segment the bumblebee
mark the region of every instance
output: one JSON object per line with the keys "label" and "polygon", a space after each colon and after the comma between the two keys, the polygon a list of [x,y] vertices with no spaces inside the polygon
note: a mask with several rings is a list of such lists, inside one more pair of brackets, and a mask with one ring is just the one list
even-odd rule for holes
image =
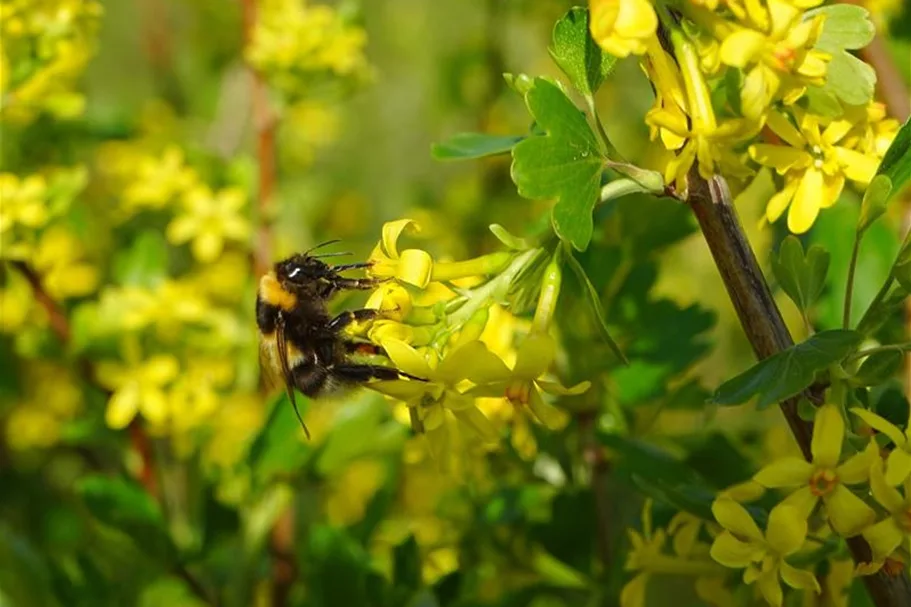
{"label": "bumblebee", "polygon": [[367,290],[377,287],[377,279],[345,277],[342,272],[367,268],[370,263],[354,263],[331,266],[321,259],[346,254],[342,253],[311,254],[316,250],[340,241],[332,240],[278,262],[261,278],[257,294],[256,315],[260,338],[260,364],[266,375],[283,383],[298,419],[309,439],[309,432],[300,414],[295,397],[295,388],[310,398],[319,398],[374,379],[387,380],[405,378],[424,381],[392,367],[359,363],[350,359],[354,353],[382,353],[378,347],[349,339],[342,332],[349,324],[374,319],[379,311],[370,309],[349,310],[333,316],[329,311],[328,304],[333,295],[343,290]]}

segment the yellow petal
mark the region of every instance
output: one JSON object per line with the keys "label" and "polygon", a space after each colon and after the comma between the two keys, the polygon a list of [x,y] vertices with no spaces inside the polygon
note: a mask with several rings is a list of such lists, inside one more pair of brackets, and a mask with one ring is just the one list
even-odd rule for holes
{"label": "yellow petal", "polygon": [[843,168],[845,175],[850,179],[857,182],[865,184],[869,183],[872,179],[876,172],[879,164],[879,160],[868,155],[842,147],[834,147],[835,156],[839,163]]}
{"label": "yellow petal", "polygon": [[169,223],[166,230],[166,236],[169,241],[174,244],[181,244],[190,240],[197,230],[198,227],[196,218],[189,215],[184,215],[176,218]]}
{"label": "yellow petal", "polygon": [[796,589],[809,590],[814,590],[817,594],[821,592],[821,589],[815,575],[808,571],[797,569],[786,562],[782,562],[780,566],[780,573],[783,581],[791,587]]}
{"label": "yellow petal", "polygon": [[754,120],[759,120],[765,114],[780,86],[780,77],[773,71],[760,62],[748,71],[744,79],[741,91],[741,109],[745,117]]}
{"label": "yellow petal", "polygon": [[587,381],[584,381],[568,388],[559,383],[539,379],[534,382],[544,392],[555,395],[577,395],[585,393],[591,386],[591,382]]}
{"label": "yellow petal", "polygon": [[533,387],[529,396],[528,406],[529,410],[539,422],[549,429],[554,430],[558,430],[565,426],[568,420],[567,413],[545,402],[542,398],[538,390]]}
{"label": "yellow petal", "polygon": [[727,65],[741,69],[754,62],[764,47],[766,39],[762,34],[753,30],[743,29],[727,36],[722,43],[720,49],[720,60]]}
{"label": "yellow petal", "polygon": [[649,0],[619,0],[620,8],[615,25],[616,33],[624,38],[632,38],[643,40],[655,33],[657,26],[657,17]]}
{"label": "yellow petal", "polygon": [[837,201],[843,189],[845,181],[844,175],[840,173],[833,175],[824,174],[824,185],[823,190],[820,196],[820,206],[823,208],[828,208],[834,205]]}
{"label": "yellow petal", "polygon": [[819,499],[816,495],[813,494],[808,486],[803,486],[792,493],[783,500],[781,504],[786,505],[794,509],[803,518],[808,519],[812,513]]}
{"label": "yellow petal", "polygon": [[770,511],[766,533],[766,539],[770,547],[779,555],[786,556],[799,550],[805,539],[807,531],[807,520],[794,508],[786,504],[779,504]]}
{"label": "yellow petal", "polygon": [[422,378],[429,379],[434,375],[424,358],[413,348],[407,344],[399,340],[393,339],[387,339],[380,344],[396,367],[412,375]]}
{"label": "yellow petal", "polygon": [[478,340],[473,340],[460,346],[446,355],[437,367],[436,376],[442,383],[453,385],[464,379],[472,377],[483,378],[487,369],[495,367],[498,361],[502,364],[497,355],[490,351],[484,343]]}
{"label": "yellow petal", "polygon": [[885,479],[883,472],[883,466],[881,461],[877,461],[871,468],[870,473],[870,489],[876,501],[892,514],[900,513],[905,509],[904,499],[898,490],[888,484]]}
{"label": "yellow petal", "polygon": [[623,587],[620,597],[620,607],[645,607],[646,589],[649,575],[646,571],[637,575]]}
{"label": "yellow petal", "polygon": [[885,476],[885,481],[891,486],[896,486],[902,483],[911,473],[911,455],[902,448],[895,448],[889,455],[886,463]]}
{"label": "yellow petal", "polygon": [[713,514],[720,525],[729,531],[747,539],[758,542],[762,541],[763,537],[761,532],[755,522],[745,508],[741,505],[729,498],[719,498],[714,501],[712,505],[712,510]]}
{"label": "yellow petal", "polygon": [[795,457],[787,457],[778,460],[764,467],[754,475],[753,479],[758,483],[768,488],[788,487],[806,484],[813,470],[813,466],[801,458]]}
{"label": "yellow petal", "polygon": [[787,146],[767,144],[756,144],[749,147],[749,151],[750,157],[758,163],[775,169],[778,174],[780,175],[794,168],[801,169],[807,167],[812,160],[809,154],[803,150]]}
{"label": "yellow petal", "polygon": [[197,235],[191,246],[194,257],[198,260],[204,263],[208,263],[214,261],[222,252],[224,242],[222,237],[218,232],[206,231]]}
{"label": "yellow petal", "polygon": [[399,258],[397,247],[397,241],[400,236],[407,228],[411,227],[413,232],[419,231],[417,222],[411,219],[402,219],[396,221],[388,222],[383,225],[382,232],[382,245],[388,257],[395,259]]}
{"label": "yellow petal", "polygon": [[891,517],[890,517],[864,530],[862,534],[870,546],[872,554],[872,560],[874,563],[883,561],[893,553],[901,543],[904,537],[904,534]]}
{"label": "yellow petal", "polygon": [[836,472],[839,482],[847,484],[856,484],[868,481],[870,468],[874,461],[879,458],[878,449],[874,441],[870,441],[867,447],[861,452],[852,456],[837,468]]}
{"label": "yellow petal", "polygon": [[829,468],[835,468],[839,461],[844,433],[844,420],[837,406],[830,404],[826,404],[818,409],[815,416],[813,433],[811,445],[811,450],[813,457],[813,463],[816,467]]}
{"label": "yellow petal", "polygon": [[851,408],[851,412],[858,416],[869,426],[887,436],[897,447],[905,445],[907,441],[906,437],[899,428],[875,413],[858,407]]}
{"label": "yellow petal", "polygon": [[774,569],[767,572],[763,572],[758,578],[756,583],[766,601],[773,607],[781,607],[783,600],[783,594],[782,589],[778,580],[778,573]]}
{"label": "yellow petal", "polygon": [[549,368],[554,358],[556,351],[556,343],[550,335],[545,333],[533,333],[526,338],[519,347],[513,372],[517,378],[535,380]]}
{"label": "yellow petal", "polygon": [[139,389],[138,385],[134,383],[130,383],[122,389],[116,391],[110,399],[105,414],[105,420],[107,425],[113,429],[121,429],[126,427],[132,420],[135,416],[138,410],[139,400]]}
{"label": "yellow petal", "polygon": [[139,408],[144,418],[148,420],[153,426],[163,426],[169,415],[169,410],[167,398],[160,390],[150,390],[142,393]]}
{"label": "yellow petal", "polygon": [[855,495],[842,484],[838,484],[831,493],[823,497],[828,515],[829,521],[836,533],[844,537],[851,537],[858,534],[865,528],[873,524],[876,517],[875,513],[865,502]]}
{"label": "yellow petal", "polygon": [[808,168],[798,186],[790,207],[788,217],[788,229],[795,234],[802,234],[809,230],[818,215],[820,208],[819,194],[823,186],[823,173],[815,168]]}
{"label": "yellow petal", "polygon": [[783,213],[791,202],[799,184],[799,179],[789,179],[785,184],[782,190],[771,197],[767,204],[766,213],[766,217],[770,223],[774,223]]}
{"label": "yellow petal", "polygon": [[149,381],[157,385],[162,385],[172,380],[179,372],[179,365],[177,361],[174,357],[167,355],[159,355],[151,358],[143,365],[143,377]]}
{"label": "yellow petal", "polygon": [[429,284],[433,269],[433,261],[431,256],[425,251],[418,249],[408,249],[402,252],[396,273],[396,277],[403,282],[407,283],[422,289]]}
{"label": "yellow petal", "polygon": [[804,148],[807,142],[801,132],[781,113],[776,111],[771,111],[767,117],[767,123],[772,131],[791,146],[798,149]]}
{"label": "yellow petal", "polygon": [[499,439],[499,434],[488,418],[473,404],[463,409],[450,409],[455,417],[461,422],[470,428],[484,440],[490,443],[496,443]]}
{"label": "yellow petal", "polygon": [[763,550],[755,544],[746,543],[738,539],[727,530],[716,537],[713,542],[710,550],[710,554],[714,560],[726,567],[735,568],[742,568],[761,557]]}
{"label": "yellow petal", "polygon": [[833,145],[839,141],[854,127],[854,123],[852,121],[844,119],[834,120],[825,128],[822,134],[822,140],[829,145]]}

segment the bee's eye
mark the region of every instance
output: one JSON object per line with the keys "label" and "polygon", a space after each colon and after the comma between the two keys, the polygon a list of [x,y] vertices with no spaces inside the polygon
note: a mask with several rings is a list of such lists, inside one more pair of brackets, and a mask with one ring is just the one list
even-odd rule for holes
{"label": "bee's eye", "polygon": [[288,274],[288,279],[293,279],[295,276],[301,272],[301,268],[299,266],[295,266]]}

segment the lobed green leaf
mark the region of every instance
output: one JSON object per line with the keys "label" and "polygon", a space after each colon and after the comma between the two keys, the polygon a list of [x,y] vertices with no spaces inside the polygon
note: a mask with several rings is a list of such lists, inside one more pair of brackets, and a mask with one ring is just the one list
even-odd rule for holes
{"label": "lobed green leaf", "polygon": [[589,11],[580,7],[574,7],[556,23],[553,32],[553,42],[549,51],[553,60],[569,78],[575,88],[584,96],[591,97],[598,89],[604,80],[613,70],[618,58],[603,52],[591,37],[589,29]]}
{"label": "lobed green leaf", "polygon": [[588,247],[593,231],[592,210],[598,199],[604,160],[594,134],[582,113],[558,86],[542,78],[535,78],[533,87],[525,95],[528,108],[538,124],[547,134],[524,139],[514,147],[511,175],[521,196],[532,199],[555,199],[552,218],[555,231],[559,237],[581,251]]}
{"label": "lobed green leaf", "polygon": [[778,256],[772,256],[772,269],[781,287],[802,312],[806,312],[820,296],[825,286],[825,281],[830,261],[830,254],[819,245],[812,245],[804,255],[804,248],[797,237],[790,235],[781,243]]}
{"label": "lobed green leaf", "polygon": [[761,409],[796,395],[811,385],[817,374],[843,359],[857,348],[863,339],[861,333],[849,330],[831,330],[817,333],[805,341],[765,359],[741,374],[723,383],[714,394],[710,402],[723,406],[742,404],[754,397],[758,397],[757,407]]}

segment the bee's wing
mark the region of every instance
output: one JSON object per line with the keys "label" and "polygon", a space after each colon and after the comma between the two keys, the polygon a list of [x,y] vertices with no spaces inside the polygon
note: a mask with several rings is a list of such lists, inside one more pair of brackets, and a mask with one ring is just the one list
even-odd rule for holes
{"label": "bee's wing", "polygon": [[259,360],[263,383],[266,388],[273,389],[286,386],[286,380],[282,375],[278,358],[278,352],[276,340],[272,338],[267,338],[261,335],[259,345]]}
{"label": "bee's wing", "polygon": [[276,346],[280,369],[288,395],[300,424],[309,440],[310,437],[309,431],[303,420],[296,402],[293,379],[288,359],[288,352],[285,334],[285,326],[283,316],[279,314],[275,331],[276,337]]}

